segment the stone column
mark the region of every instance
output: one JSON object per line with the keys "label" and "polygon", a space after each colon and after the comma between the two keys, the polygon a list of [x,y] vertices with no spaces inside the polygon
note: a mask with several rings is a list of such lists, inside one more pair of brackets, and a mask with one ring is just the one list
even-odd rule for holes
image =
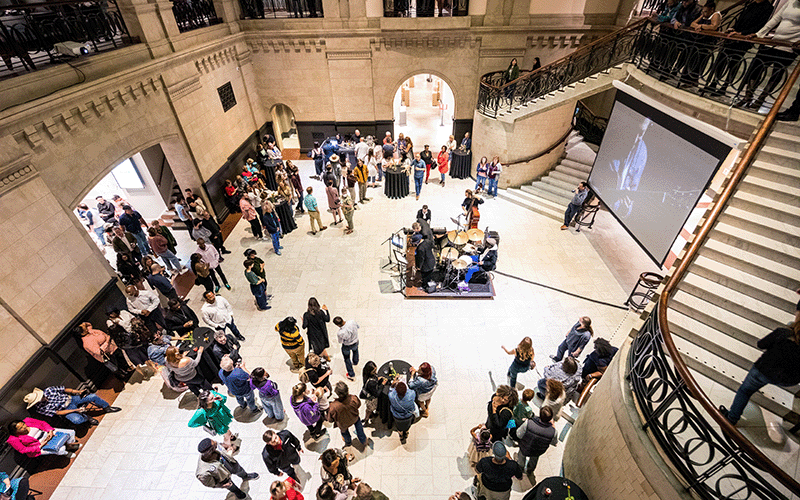
{"label": "stone column", "polygon": [[239,32],[238,20],[240,19],[240,8],[238,0],[213,0],[213,4],[217,15],[225,23],[229,25],[229,28],[232,34]]}
{"label": "stone column", "polygon": [[[158,11],[158,6],[154,3],[149,3],[145,0],[119,0],[118,4],[122,15],[131,36],[139,38],[141,42],[146,44],[152,58],[157,58],[172,53],[167,36],[167,32]],[[174,17],[171,25],[175,26]]]}

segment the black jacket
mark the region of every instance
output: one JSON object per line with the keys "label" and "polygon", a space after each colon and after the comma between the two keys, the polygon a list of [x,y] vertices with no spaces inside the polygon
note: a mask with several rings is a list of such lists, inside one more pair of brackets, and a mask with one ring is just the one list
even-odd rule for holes
{"label": "black jacket", "polygon": [[300,463],[299,451],[301,447],[299,440],[289,430],[282,430],[277,433],[282,442],[281,449],[278,450],[267,444],[262,452],[262,458],[269,472],[275,475],[280,475],[282,470]]}
{"label": "black jacket", "polygon": [[433,271],[435,269],[436,263],[433,253],[433,243],[431,239],[426,238],[416,247],[415,260],[415,265],[420,271],[425,272]]}
{"label": "black jacket", "polygon": [[540,456],[546,452],[550,444],[554,442],[555,434],[555,429],[551,422],[546,425],[541,422],[538,417],[532,417],[525,422],[517,431],[517,436],[519,440],[519,449],[520,453],[528,457],[536,457]]}
{"label": "black jacket", "polygon": [[739,15],[732,29],[744,35],[749,35],[758,32],[768,21],[773,11],[773,5],[768,1],[757,2],[751,1],[744,8]]}
{"label": "black jacket", "polygon": [[420,154],[421,158],[425,163],[427,165],[431,165],[433,162],[432,155],[432,151],[428,150],[428,151],[423,150]]}
{"label": "black jacket", "polygon": [[215,237],[221,233],[220,226],[211,218],[207,219],[201,219],[201,225],[207,229],[212,233],[212,237]]}
{"label": "black jacket", "polygon": [[491,271],[496,268],[497,258],[497,249],[487,251],[482,260],[483,260],[482,268],[486,271]]}
{"label": "black jacket", "polygon": [[430,208],[425,214],[422,209],[419,209],[417,213],[417,219],[422,219],[430,223],[431,219],[431,212]]}
{"label": "black jacket", "polygon": [[107,200],[102,203],[98,203],[97,208],[99,214],[102,219],[107,222],[114,218],[116,209],[113,203]]}
{"label": "black jacket", "polygon": [[783,327],[775,330],[757,342],[757,348],[766,350],[753,365],[773,383],[786,386],[800,383],[800,345],[791,340],[791,330]]}
{"label": "black jacket", "polygon": [[[164,314],[166,325],[168,332],[175,332],[181,337],[198,326],[198,319],[194,311],[183,302],[180,307],[179,311],[174,311],[168,308],[166,309]],[[192,321],[192,326],[186,328],[184,324],[189,321]]]}
{"label": "black jacket", "polygon": [[223,356],[227,354],[231,359],[235,363],[241,360],[241,356],[239,355],[240,343],[237,339],[234,338],[232,334],[226,334],[227,341],[225,345],[220,344],[214,340],[211,345],[211,351],[218,366]]}

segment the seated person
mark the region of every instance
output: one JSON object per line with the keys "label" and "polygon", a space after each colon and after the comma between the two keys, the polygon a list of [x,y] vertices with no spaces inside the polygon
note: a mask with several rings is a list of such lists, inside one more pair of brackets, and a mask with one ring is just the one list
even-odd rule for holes
{"label": "seated person", "polygon": [[184,302],[174,298],[169,300],[168,307],[165,311],[165,319],[167,331],[171,333],[174,332],[179,336],[184,337],[198,327],[198,318],[194,311]]}
{"label": "seated person", "polygon": [[[79,446],[75,438],[75,431],[68,429],[55,429],[44,421],[28,418],[22,420],[15,420],[9,423],[7,427],[9,434],[7,441],[10,446],[19,452],[33,458],[43,455],[64,455],[78,450]],[[57,433],[68,435],[68,439],[55,450],[52,446],[46,446]]]}
{"label": "seated person", "polygon": [[464,282],[469,283],[472,277],[478,270],[491,271],[496,268],[497,256],[497,245],[496,240],[492,238],[488,238],[486,242],[488,246],[483,256],[475,255],[470,256],[474,263],[468,268]]}
{"label": "seated person", "polygon": [[584,380],[591,378],[600,378],[619,349],[615,347],[611,346],[609,342],[603,338],[597,338],[594,342],[594,351],[588,355],[584,361],[581,375]]}
{"label": "seated person", "polygon": [[147,349],[148,358],[158,366],[158,370],[167,386],[175,392],[182,392],[189,388],[185,385],[181,386],[180,384],[176,385],[170,382],[169,377],[169,370],[162,369],[166,363],[166,352],[168,348],[172,346],[171,342],[172,340],[171,336],[165,334],[163,335],[159,332],[155,332],[149,342]]}
{"label": "seated person", "polygon": [[546,386],[547,379],[555,379],[563,384],[567,400],[571,400],[581,381],[580,373],[578,373],[578,364],[574,357],[568,356],[561,362],[554,363],[546,367],[543,372],[543,378],[538,381],[537,388],[538,386],[537,396],[544,401],[547,384]]}
{"label": "seated person", "polygon": [[27,500],[29,491],[29,481],[27,477],[23,477],[12,479],[11,480],[8,474],[4,472],[0,472],[0,480],[3,484],[1,491],[9,496],[9,500]]}
{"label": "seated person", "polygon": [[33,408],[36,412],[49,417],[56,415],[62,416],[75,425],[80,425],[88,422],[91,426],[100,423],[95,419],[84,415],[88,410],[87,405],[92,404],[98,407],[104,413],[119,412],[120,408],[111,406],[99,396],[86,390],[80,391],[59,386],[52,386],[43,390],[36,388],[30,393],[25,396],[24,401],[29,409]]}
{"label": "seated person", "polygon": [[235,364],[239,364],[241,361],[239,350],[241,346],[240,342],[234,338],[233,334],[226,334],[224,330],[216,330],[214,337],[214,341],[211,345],[211,351],[218,366],[223,356],[228,355]]}

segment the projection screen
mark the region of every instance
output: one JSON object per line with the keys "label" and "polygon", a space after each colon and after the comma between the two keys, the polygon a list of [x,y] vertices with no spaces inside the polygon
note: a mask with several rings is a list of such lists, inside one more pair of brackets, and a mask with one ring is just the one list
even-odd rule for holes
{"label": "projection screen", "polygon": [[720,135],[729,137],[733,140],[724,142],[700,129],[696,120],[658,104],[660,109],[618,88],[607,128],[588,180],[590,187],[643,249],[657,264],[662,265],[687,219],[717,170],[739,140],[720,131]]}

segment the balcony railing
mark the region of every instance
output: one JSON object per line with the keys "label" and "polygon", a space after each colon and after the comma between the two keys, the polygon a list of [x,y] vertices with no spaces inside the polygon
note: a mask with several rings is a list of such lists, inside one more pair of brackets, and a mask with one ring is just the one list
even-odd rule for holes
{"label": "balcony railing", "polygon": [[0,56],[3,60],[5,66],[0,68],[0,78],[15,75],[21,70],[30,71],[35,70],[43,65],[59,62],[60,58],[53,49],[56,43],[70,41],[88,44],[96,52],[111,50],[133,42],[115,0],[90,0],[86,1],[69,0],[53,2],[20,4],[9,7],[0,7]]}
{"label": "balcony railing", "polygon": [[212,0],[172,0],[172,9],[179,31],[183,33],[189,31],[222,23],[222,19],[217,16]]}
{"label": "balcony railing", "polygon": [[464,16],[468,15],[469,5],[469,0],[384,0],[384,17],[443,17]]}
{"label": "balcony railing", "polygon": [[323,17],[323,11],[322,0],[239,0],[241,9],[242,19],[288,18],[312,18]]}

